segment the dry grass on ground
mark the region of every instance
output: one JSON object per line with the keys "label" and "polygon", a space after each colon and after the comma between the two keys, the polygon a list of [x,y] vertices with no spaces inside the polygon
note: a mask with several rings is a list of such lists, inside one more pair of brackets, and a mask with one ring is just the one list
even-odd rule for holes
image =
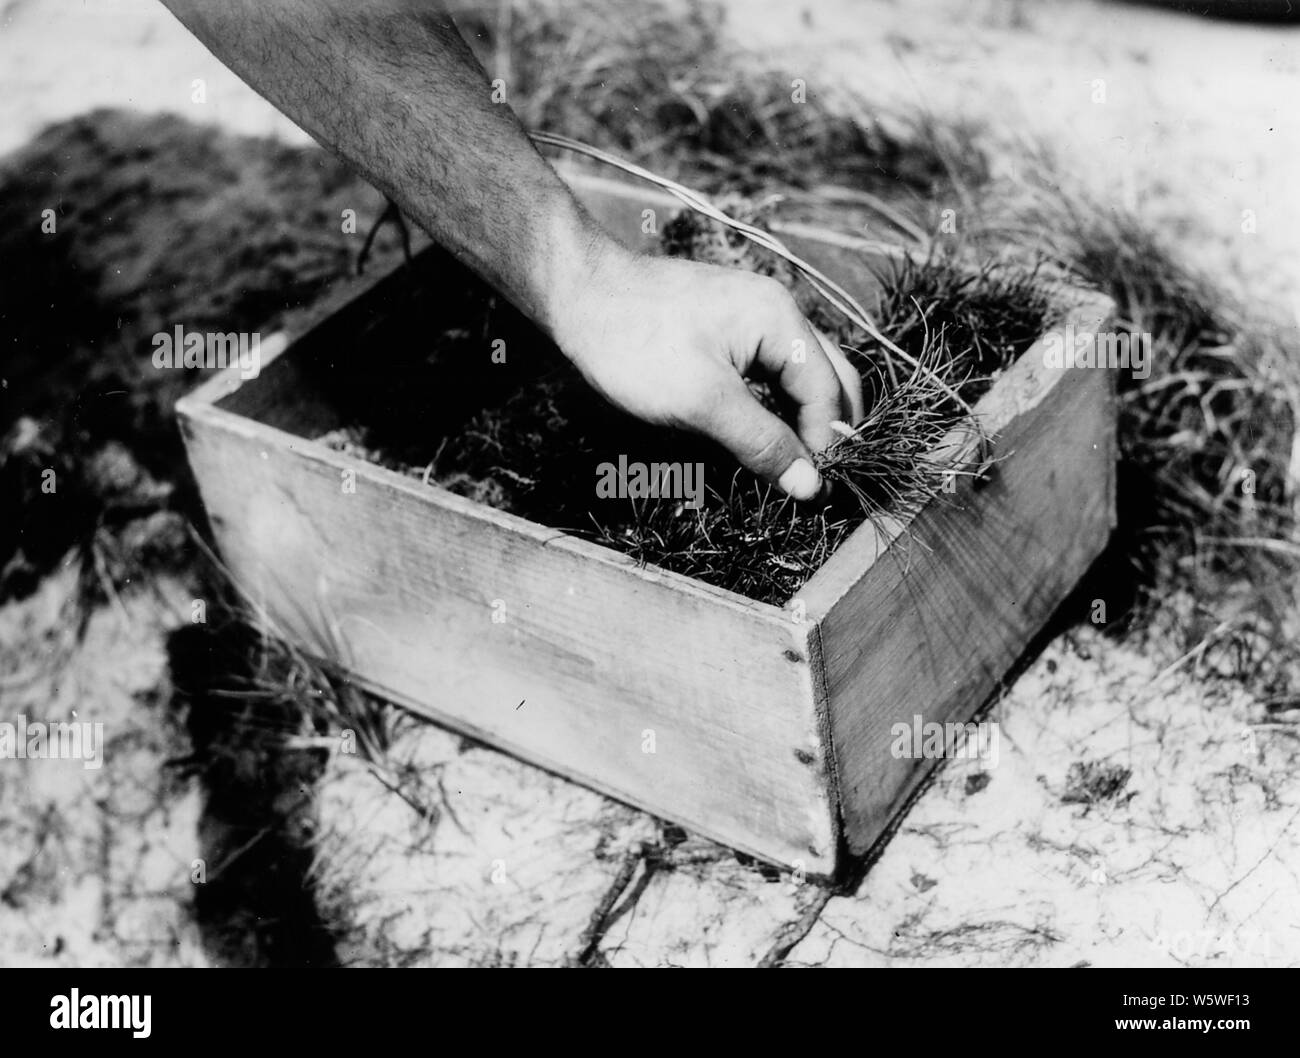
{"label": "dry grass on ground", "polygon": [[[979,209],[961,252],[1034,256],[1044,248],[1118,302],[1121,326],[1153,334],[1156,373],[1125,382],[1120,535],[1069,620],[1107,601],[1108,626],[1059,636],[995,709],[1011,743],[997,772],[947,767],[856,893],[833,895],[790,880],[429,725],[396,725],[364,755],[328,751],[360,723],[347,684],[223,614],[213,582],[179,525],[200,517],[171,425],[171,401],[197,379],[148,371],[148,334],[170,324],[254,330],[316,298],[350,271],[356,244],[338,233],[342,207],[373,217],[382,202],[320,153],[230,137],[174,119],[103,113],[53,127],[0,170],[0,257],[22,264],[0,292],[0,311],[19,338],[0,417],[0,502],[17,516],[0,527],[5,703],[44,717],[105,719],[124,766],[51,789],[36,782],[1,787],[7,870],[0,882],[0,929],[9,962],[702,962],[1203,963],[1293,961],[1295,767],[1296,354],[1274,322],[1185,265],[1143,218],[1059,179],[1060,165],[1042,157],[1009,180],[984,151],[996,138],[973,125],[873,112],[847,96],[791,106],[788,73],[735,53],[707,9],[680,25],[656,5],[631,5],[623,19],[593,18],[589,5],[516,5],[513,25],[484,26],[485,53],[511,76],[512,102],[531,123],[625,152],[709,191],[786,189],[791,207],[886,225],[901,242],[936,227],[927,200],[946,193]],[[830,180],[868,191],[828,212],[807,194]],[[212,890],[195,892],[189,868],[199,854],[229,872]],[[26,219],[59,202],[60,236],[37,239]],[[34,485],[53,459],[67,485],[54,507]],[[195,595],[212,602],[210,627],[195,629],[184,617]],[[547,912],[557,886],[581,896]]]}

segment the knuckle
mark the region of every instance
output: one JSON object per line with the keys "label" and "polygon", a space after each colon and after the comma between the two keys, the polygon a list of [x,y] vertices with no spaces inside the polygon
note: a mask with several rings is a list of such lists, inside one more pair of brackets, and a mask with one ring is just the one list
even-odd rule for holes
{"label": "knuckle", "polygon": [[748,288],[747,292],[753,300],[762,304],[766,313],[769,318],[792,319],[802,321],[802,316],[790,291],[780,282],[773,277],[750,272],[737,272],[737,277]]}
{"label": "knuckle", "polygon": [[806,331],[804,316],[793,296],[784,286],[773,278],[767,281],[772,285],[764,295],[775,319],[783,326],[792,330]]}
{"label": "knuckle", "polygon": [[754,467],[765,470],[776,470],[786,450],[786,439],[781,432],[774,429],[765,432],[753,453],[752,462]]}
{"label": "knuckle", "polygon": [[682,388],[675,401],[679,416],[684,424],[698,428],[711,424],[719,418],[729,392],[721,379],[701,379],[699,383]]}

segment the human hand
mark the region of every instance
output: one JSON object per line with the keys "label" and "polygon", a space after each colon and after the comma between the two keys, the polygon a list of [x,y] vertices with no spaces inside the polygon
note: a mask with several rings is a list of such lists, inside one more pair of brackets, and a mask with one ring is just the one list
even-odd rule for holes
{"label": "human hand", "polygon": [[[615,406],[647,422],[693,430],[719,442],[744,466],[799,500],[810,500],[819,495],[822,485],[811,456],[834,441],[833,420],[859,421],[864,415],[861,380],[839,349],[805,320],[789,292],[778,281],[757,274],[689,261],[636,255],[611,245],[599,246],[582,283],[572,288],[551,317],[552,337],[592,385]],[[743,380],[751,375],[766,379],[791,410],[794,429],[762,405]]]}

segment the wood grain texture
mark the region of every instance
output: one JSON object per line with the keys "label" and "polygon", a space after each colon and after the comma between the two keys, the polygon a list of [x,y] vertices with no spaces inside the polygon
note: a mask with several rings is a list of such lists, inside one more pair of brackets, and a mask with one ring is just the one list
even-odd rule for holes
{"label": "wood grain texture", "polygon": [[[978,710],[1108,541],[1114,518],[1115,428],[1113,373],[1105,370],[1048,371],[1036,345],[1002,378],[997,394],[980,407],[996,424],[992,455],[997,459],[986,484],[962,478],[955,495],[935,499],[883,554],[869,529],[848,541],[800,594],[819,627],[845,836],[852,853],[866,853],[935,762],[891,755],[891,727],[896,723],[966,721]],[[1075,319],[1097,321],[1094,312]]]}
{"label": "wood grain texture", "polygon": [[[342,662],[368,686],[443,723],[738,848],[783,862],[802,861],[811,873],[830,873],[835,851],[834,817],[809,659],[810,625],[795,625],[779,611],[633,562],[614,554],[210,406],[189,406],[185,418],[188,451],[224,558],[237,581],[287,634],[317,655]],[[355,474],[356,493],[343,492],[344,473]]]}

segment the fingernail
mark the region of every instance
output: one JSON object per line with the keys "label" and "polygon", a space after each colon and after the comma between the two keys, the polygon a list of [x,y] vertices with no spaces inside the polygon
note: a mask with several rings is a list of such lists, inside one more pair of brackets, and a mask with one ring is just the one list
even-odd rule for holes
{"label": "fingernail", "polygon": [[790,465],[778,480],[778,486],[786,493],[797,500],[804,501],[814,499],[820,491],[821,481],[819,474],[808,460],[800,458]]}

